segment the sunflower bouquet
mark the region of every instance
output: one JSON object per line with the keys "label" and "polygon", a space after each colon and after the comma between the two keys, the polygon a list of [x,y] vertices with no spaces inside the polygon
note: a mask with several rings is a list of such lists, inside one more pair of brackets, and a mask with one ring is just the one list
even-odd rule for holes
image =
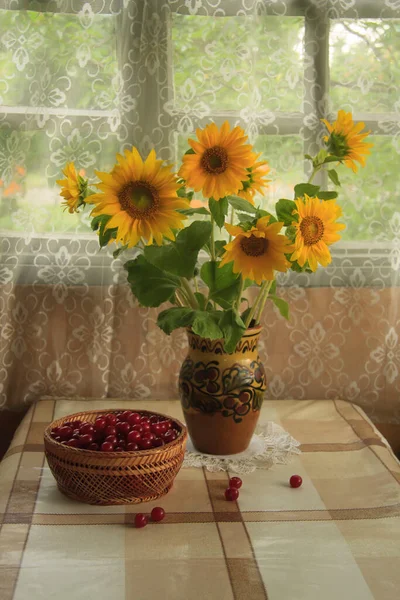
{"label": "sunflower bouquet", "polygon": [[[246,329],[259,323],[267,300],[272,301],[284,317],[288,318],[288,305],[276,295],[276,272],[296,271],[316,272],[318,265],[327,266],[331,261],[329,246],[338,240],[345,225],[337,221],[342,215],[335,191],[324,191],[312,182],[316,172],[326,169],[334,185],[340,185],[338,175],[331,163],[344,164],[356,173],[358,161],[363,167],[371,144],[364,141],[369,132],[361,133],[364,123],[354,124],[351,114],[340,110],[333,125],[324,120],[327,130],[323,147],[315,157],[305,156],[312,164],[312,172],[308,182],[294,186],[294,199],[279,199],[274,214],[262,209],[262,201],[256,204],[256,194],[261,194],[268,185],[269,166],[254,150],[241,127],[232,127],[226,121],[219,129],[214,122],[196,131],[196,139],[191,139],[177,174],[151,151],[144,161],[135,146],[117,157],[117,163],[110,172],[96,172],[99,182],[95,184],[97,191],[90,189],[88,180],[77,174],[74,163],[68,163],[64,171],[65,179],[58,181],[65,206],[71,214],[86,205],[91,205],[92,229],[98,232],[100,248],[115,242],[114,258],[130,248],[136,248],[135,257],[124,264],[132,291],[140,304],[147,307],[157,307],[168,301],[171,306],[159,313],[158,325],[167,334],[180,327],[191,327],[194,333],[208,339],[223,339],[226,352],[233,352]],[[255,286],[259,289],[252,303],[244,296],[245,288]],[[206,200],[194,202],[194,194],[200,194]]]}

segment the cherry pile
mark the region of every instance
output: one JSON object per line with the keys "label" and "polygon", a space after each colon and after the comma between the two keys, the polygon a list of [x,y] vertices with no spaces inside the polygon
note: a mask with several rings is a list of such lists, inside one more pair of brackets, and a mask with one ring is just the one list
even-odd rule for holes
{"label": "cherry pile", "polygon": [[97,417],[94,423],[85,422],[78,420],[65,422],[61,427],[56,427],[51,430],[51,437],[58,442],[66,446],[94,451],[111,452],[118,452],[147,450],[160,447],[173,441],[177,438],[179,431],[172,420],[158,415],[142,415],[137,412],[127,410],[123,412],[110,413]]}

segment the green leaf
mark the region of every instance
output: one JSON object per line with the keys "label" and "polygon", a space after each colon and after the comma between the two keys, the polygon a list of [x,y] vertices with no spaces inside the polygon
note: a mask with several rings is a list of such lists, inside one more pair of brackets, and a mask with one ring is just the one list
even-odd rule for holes
{"label": "green leaf", "polygon": [[276,291],[276,290],[277,285],[276,280],[273,280],[272,284],[269,291],[269,295],[271,296],[275,295]]}
{"label": "green leaf", "polygon": [[126,244],[121,247],[116,249],[113,253],[113,258],[115,259],[123,252],[128,248],[128,244]]}
{"label": "green leaf", "polygon": [[195,221],[189,226],[180,231],[177,236],[176,241],[164,246],[146,246],[144,253],[145,258],[152,264],[162,270],[183,277],[191,278],[193,277],[199,251],[209,239],[211,234],[211,223],[206,221]]}
{"label": "green leaf", "polygon": [[285,226],[290,226],[295,219],[296,221],[296,216],[292,214],[295,209],[296,211],[296,205],[294,201],[285,199],[280,199],[276,204],[276,210],[277,216],[279,221],[283,221]]}
{"label": "green leaf", "polygon": [[215,301],[223,308],[230,308],[235,300],[237,299],[240,287],[240,276],[233,273],[233,263],[229,263],[221,267],[217,266],[221,263],[211,261],[203,264],[201,271],[201,277],[209,288],[210,292],[209,299]]}
{"label": "green leaf", "polygon": [[219,322],[219,326],[223,332],[223,336],[225,341],[224,348],[226,352],[230,353],[234,352],[237,344],[245,331],[245,324],[241,318],[232,308],[223,312]]}
{"label": "green leaf", "polygon": [[251,309],[250,305],[243,313],[242,311],[241,318],[244,323],[245,323],[249,314],[250,314]]}
{"label": "green leaf", "polygon": [[194,154],[195,154],[195,152],[193,148],[189,148],[185,153],[185,155]]}
{"label": "green leaf", "polygon": [[304,197],[305,193],[306,194],[310,197],[312,197],[316,196],[320,188],[320,186],[313,185],[313,184],[306,183],[302,183],[297,185],[294,187],[294,195],[295,199],[300,197]]}
{"label": "green leaf", "polygon": [[230,205],[236,210],[250,214],[256,214],[257,210],[250,202],[244,199],[237,196],[229,196],[228,199]]}
{"label": "green leaf", "polygon": [[192,323],[192,329],[194,333],[202,337],[210,339],[223,339],[223,333],[218,324],[218,313],[214,313],[202,311],[195,311],[195,317]]}
{"label": "green leaf", "polygon": [[[305,271],[305,266],[303,267],[301,267],[297,261],[291,261],[291,270],[295,271],[300,273]],[[290,259],[290,255],[286,255],[288,259],[289,261]]]}
{"label": "green leaf", "polygon": [[204,207],[199,207],[201,208],[195,208],[181,209],[177,210],[182,214],[190,216],[190,215],[197,214],[204,215],[208,215],[210,214],[208,210]]}
{"label": "green leaf", "polygon": [[278,309],[280,313],[284,318],[288,320],[289,318],[289,306],[287,302],[281,298],[278,297],[273,295],[268,296],[270,299],[275,305]]}
{"label": "green leaf", "polygon": [[328,155],[328,153],[326,149],[321,149],[317,154],[314,161],[316,165],[318,165],[323,164],[323,163],[325,159]]}
{"label": "green leaf", "polygon": [[99,231],[99,241],[100,247],[104,247],[109,243],[111,239],[116,237],[117,228],[113,228],[111,229],[105,230],[106,225],[111,218],[111,215],[106,215],[102,214],[104,215],[99,215],[93,218],[91,222],[91,226],[93,231]]}
{"label": "green leaf", "polygon": [[157,320],[157,324],[168,336],[174,330],[181,327],[186,327],[190,326],[193,321],[195,312],[193,309],[186,307],[172,307],[161,312],[158,316]]}
{"label": "green leaf", "polygon": [[303,156],[307,159],[308,159],[312,161],[314,160],[312,156],[308,154],[306,154]]}
{"label": "green leaf", "polygon": [[324,192],[318,192],[318,198],[322,199],[323,200],[331,200],[337,198],[338,194],[337,192],[333,191],[328,191]]}
{"label": "green leaf", "polygon": [[110,215],[106,215],[102,214],[94,217],[93,218],[91,222],[91,227],[93,231],[97,231],[102,223],[106,224],[110,219],[111,217]]}
{"label": "green leaf", "polygon": [[275,222],[277,222],[277,218],[269,212],[259,208],[257,210],[256,218],[257,220],[263,217],[268,216],[270,217],[269,224],[271,224]]}
{"label": "green leaf", "polygon": [[228,213],[228,208],[229,206],[227,196],[217,201],[212,198],[209,199],[209,208],[212,215],[217,225],[221,230],[225,222],[225,218]]}
{"label": "green leaf", "polygon": [[145,257],[141,255],[135,259],[127,262],[124,266],[128,273],[128,280],[132,291],[141,305],[148,307],[155,307],[172,298],[176,290],[180,285],[179,278],[164,272],[147,261]]}
{"label": "green leaf", "polygon": [[206,302],[207,300],[203,293],[197,292],[195,292],[194,294],[196,298],[198,303],[201,310],[206,310]]}
{"label": "green leaf", "polygon": [[332,169],[330,170],[328,170],[328,175],[331,180],[336,186],[341,186],[340,181],[337,173],[336,170]]}
{"label": "green leaf", "polygon": [[[223,240],[216,240],[214,244],[215,250],[215,255],[217,258],[222,256],[225,252],[224,247],[227,243],[227,241]],[[205,244],[204,248],[209,255],[211,256],[211,252],[210,243],[206,243],[208,244]]]}

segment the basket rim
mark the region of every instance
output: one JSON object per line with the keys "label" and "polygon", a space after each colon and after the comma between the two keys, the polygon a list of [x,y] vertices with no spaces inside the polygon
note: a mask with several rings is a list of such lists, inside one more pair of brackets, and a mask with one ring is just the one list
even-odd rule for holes
{"label": "basket rim", "polygon": [[155,456],[180,445],[187,439],[187,428],[181,421],[169,415],[144,409],[135,409],[131,412],[137,412],[141,414],[147,414],[161,416],[170,419],[179,426],[181,430],[175,440],[163,446],[146,450],[132,451],[108,452],[78,448],[67,446],[53,439],[50,434],[51,430],[58,421],[67,421],[73,417],[80,417],[86,415],[107,414],[127,410],[127,409],[116,408],[114,409],[95,409],[88,411],[82,411],[61,417],[51,422],[44,430],[44,440],[46,444],[62,451],[75,453],[78,456],[105,458],[136,458],[148,456]]}

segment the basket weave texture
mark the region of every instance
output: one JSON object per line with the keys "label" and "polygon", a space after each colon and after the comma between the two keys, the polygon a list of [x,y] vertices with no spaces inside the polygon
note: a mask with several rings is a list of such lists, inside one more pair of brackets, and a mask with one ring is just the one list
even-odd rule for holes
{"label": "basket weave texture", "polygon": [[156,415],[171,419],[179,432],[176,440],[158,448],[133,452],[110,452],[92,451],[65,446],[53,439],[50,433],[53,428],[62,426],[66,422],[78,420],[94,423],[95,419],[102,415],[119,412],[119,409],[81,412],[61,418],[53,422],[45,429],[44,436],[45,454],[50,468],[61,492],[73,499],[86,503],[98,505],[133,504],[154,500],[166,494],[170,489],[183,461],[186,446],[187,434],[185,426],[177,420],[163,414],[140,410],[134,411],[143,416]]}

